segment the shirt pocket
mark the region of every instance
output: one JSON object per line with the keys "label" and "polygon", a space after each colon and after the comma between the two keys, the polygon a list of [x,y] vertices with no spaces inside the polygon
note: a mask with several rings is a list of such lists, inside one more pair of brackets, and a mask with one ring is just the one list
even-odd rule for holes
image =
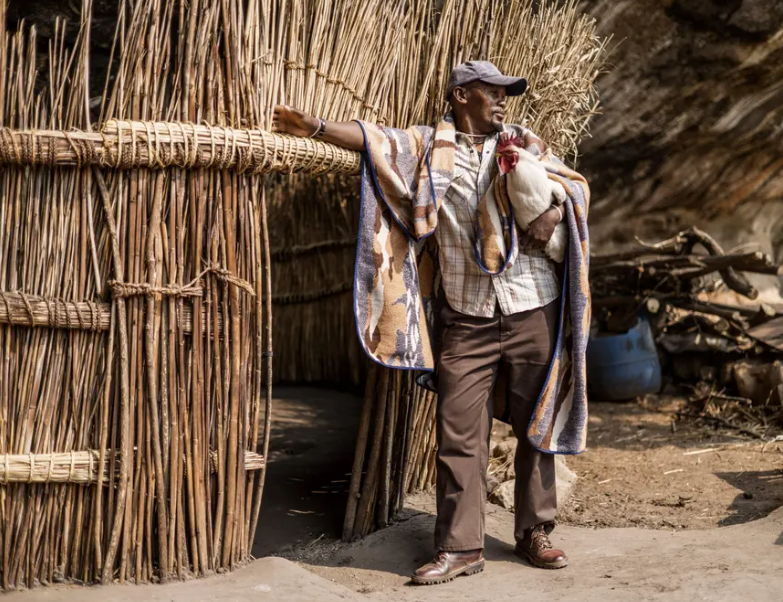
{"label": "shirt pocket", "polygon": [[470,200],[475,192],[469,179],[470,175],[468,171],[463,168],[455,167],[455,174],[446,196],[448,201],[458,207],[463,209],[472,207]]}

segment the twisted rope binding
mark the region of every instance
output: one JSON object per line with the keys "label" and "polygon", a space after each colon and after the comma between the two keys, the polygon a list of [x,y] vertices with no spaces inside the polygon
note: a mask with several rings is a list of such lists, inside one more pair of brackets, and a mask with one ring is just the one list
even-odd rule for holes
{"label": "twisted rope binding", "polygon": [[255,296],[255,291],[252,285],[247,281],[234,275],[228,270],[216,264],[213,264],[204,270],[201,275],[210,272],[218,279],[234,285],[243,290],[251,296]]}
{"label": "twisted rope binding", "polygon": [[160,287],[150,285],[146,283],[125,283],[110,279],[107,283],[114,298],[121,297],[125,298],[133,296],[148,295],[155,295],[179,297],[198,297],[202,295],[203,291],[202,286],[195,284],[190,284],[182,286],[175,284]]}
{"label": "twisted rope binding", "polygon": [[33,310],[29,300],[23,291],[19,290],[18,289],[17,293],[22,300],[26,310],[27,310],[30,322],[30,326],[34,328],[36,325],[35,323]]}
{"label": "twisted rope binding", "polygon": [[4,303],[8,317],[8,322],[11,326],[15,325],[12,314],[10,304],[6,295],[4,291],[0,291],[0,298]]}

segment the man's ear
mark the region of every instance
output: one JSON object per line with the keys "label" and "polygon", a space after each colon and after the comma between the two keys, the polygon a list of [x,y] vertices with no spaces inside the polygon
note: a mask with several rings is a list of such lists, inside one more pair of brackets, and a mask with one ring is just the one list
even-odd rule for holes
{"label": "man's ear", "polygon": [[466,104],[467,100],[467,90],[460,86],[456,86],[452,92],[452,103]]}

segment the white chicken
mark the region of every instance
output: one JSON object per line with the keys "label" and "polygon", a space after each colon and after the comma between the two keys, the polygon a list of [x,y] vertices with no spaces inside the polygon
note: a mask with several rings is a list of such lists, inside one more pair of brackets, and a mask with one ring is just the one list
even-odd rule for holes
{"label": "white chicken", "polygon": [[[528,229],[530,223],[550,208],[555,201],[559,206],[566,200],[566,192],[561,184],[548,178],[546,169],[536,156],[524,149],[524,141],[520,137],[503,134],[498,142],[496,153],[500,172],[507,175],[507,189],[516,222],[523,231]],[[568,240],[566,224],[561,221],[556,227],[552,236],[544,249],[545,254],[559,264],[564,261]]]}

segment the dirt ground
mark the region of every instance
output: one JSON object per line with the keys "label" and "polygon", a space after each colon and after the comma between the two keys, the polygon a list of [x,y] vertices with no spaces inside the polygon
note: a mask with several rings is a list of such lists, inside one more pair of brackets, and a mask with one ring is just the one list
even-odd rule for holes
{"label": "dirt ground", "polygon": [[591,403],[587,453],[567,459],[567,466],[579,476],[572,498],[560,510],[560,521],[564,524],[595,527],[623,527],[634,526],[657,529],[706,529],[758,520],[783,505],[783,441],[765,444],[724,429],[719,430],[697,426],[691,421],[673,421],[675,414],[683,402],[675,398],[649,398],[641,403]]}
{"label": "dirt ground", "polygon": [[[346,471],[350,470],[355,428],[345,416],[358,415],[358,398],[319,388],[279,388],[275,400],[276,431],[270,463],[270,477],[254,552],[257,556],[273,553],[229,574],[159,586],[53,587],[4,595],[9,602],[45,602],[67,600],[90,602],[139,602],[143,601],[198,602],[209,600],[296,602],[488,602],[530,600],[589,602],[780,601],[783,584],[783,441],[765,445],[688,423],[670,424],[678,402],[668,399],[626,404],[592,404],[588,453],[568,459],[568,466],[580,476],[573,497],[563,508],[553,540],[569,554],[570,566],[563,571],[543,571],[530,567],[513,557],[512,512],[488,504],[486,549],[487,567],[482,574],[430,588],[409,586],[409,573],[431,558],[435,503],[431,493],[411,497],[402,516],[394,525],[351,545],[336,541],[344,512]],[[509,435],[498,424],[495,439]]]}
{"label": "dirt ground", "polygon": [[549,602],[739,602],[780,602],[783,585],[783,508],[762,519],[723,528],[679,531],[632,528],[589,528],[560,525],[552,537],[569,553],[570,565],[561,571],[545,571],[530,567],[513,557],[513,515],[505,510],[491,506],[487,515],[486,569],[483,573],[434,587],[409,586],[409,572],[430,557],[434,519],[432,496],[412,498],[402,521],[351,545],[323,542],[299,548],[297,562],[269,556],[228,574],[166,585],[93,587],[59,586],[3,595],[8,602],[59,602],[66,599],[82,602],[191,602],[214,601],[253,602],[510,602],[542,600]]}

